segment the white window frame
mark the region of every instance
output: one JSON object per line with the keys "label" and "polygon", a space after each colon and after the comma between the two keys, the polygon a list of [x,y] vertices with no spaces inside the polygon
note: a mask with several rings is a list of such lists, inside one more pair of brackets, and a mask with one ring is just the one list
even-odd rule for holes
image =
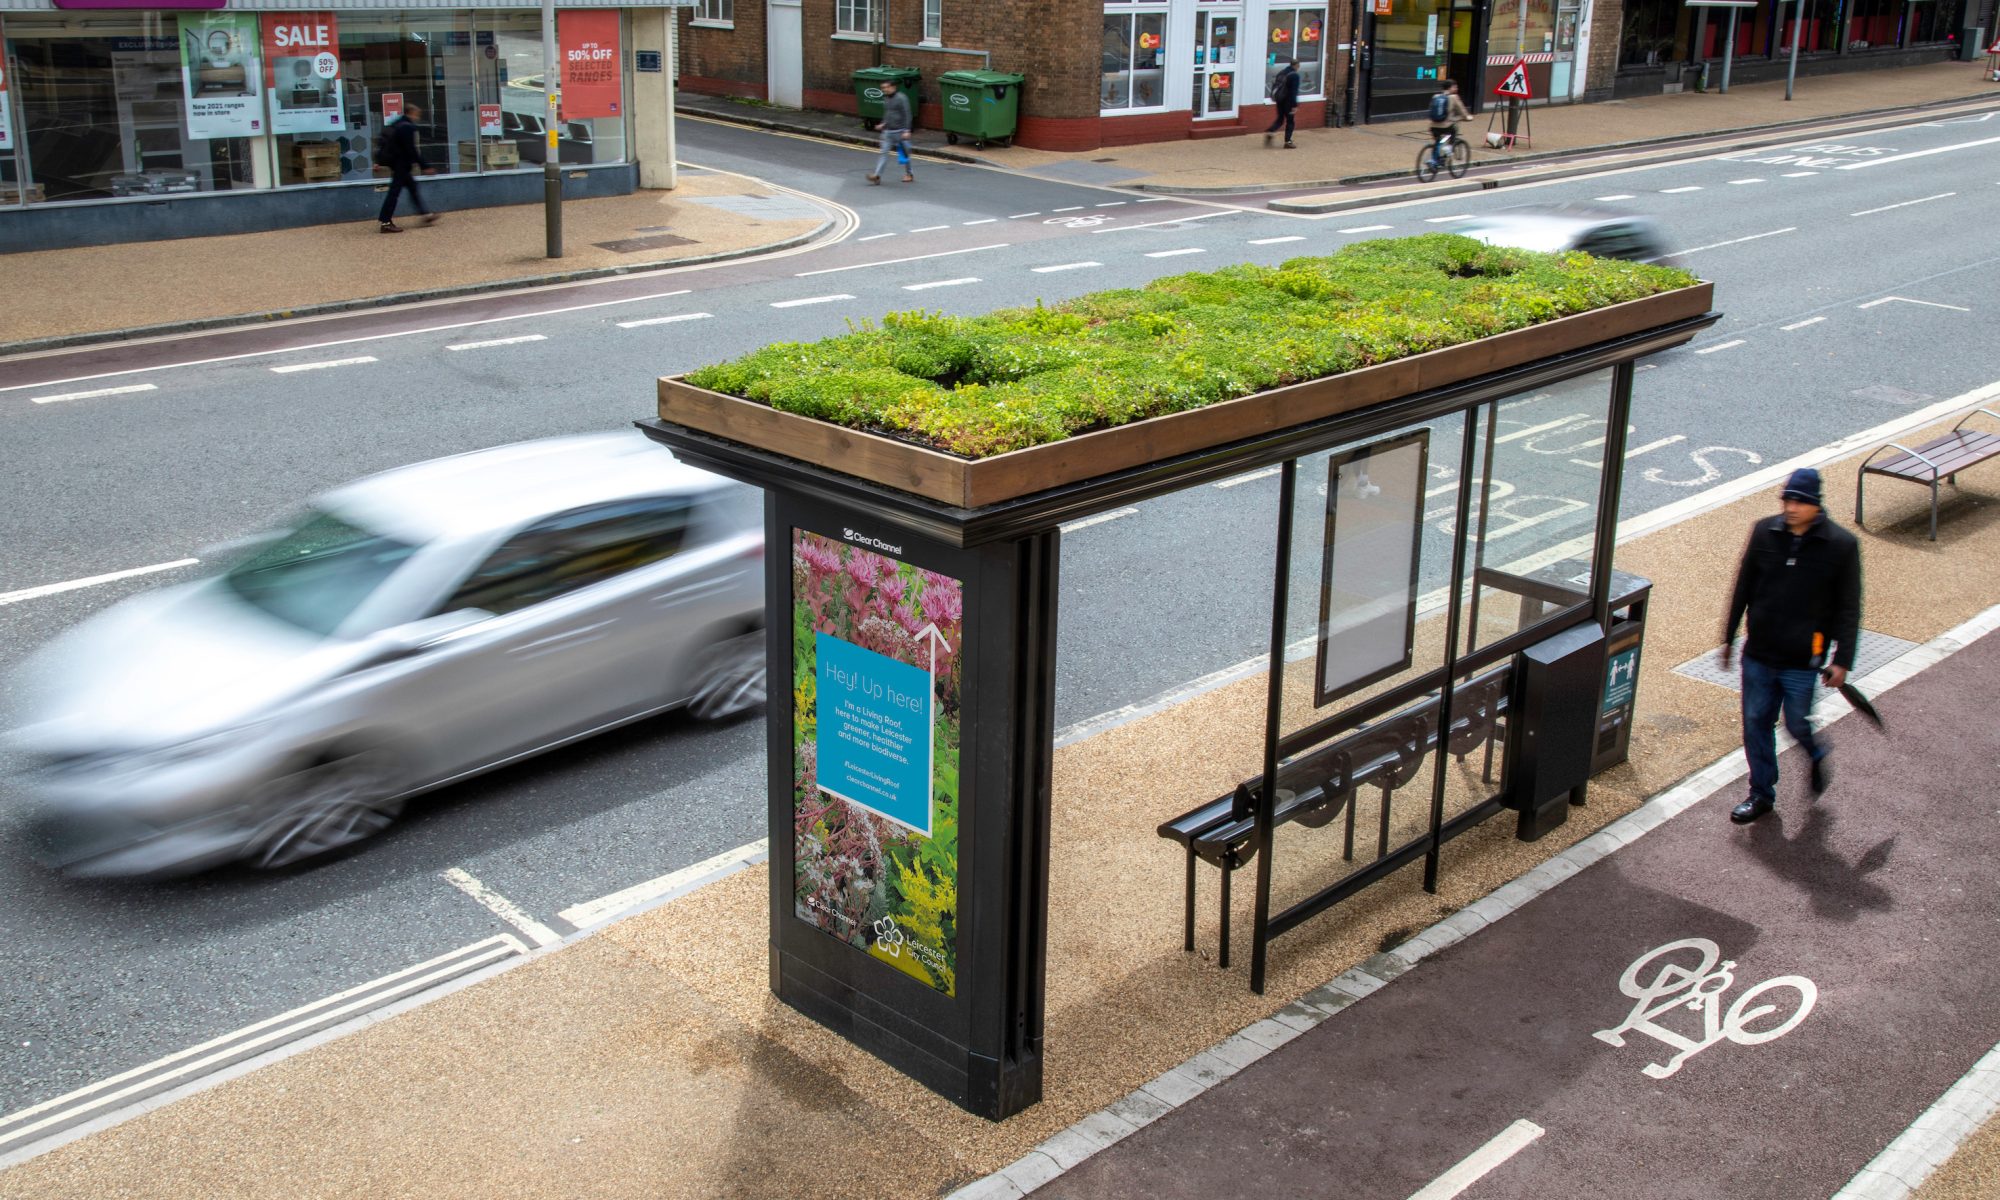
{"label": "white window frame", "polygon": [[[1136,32],[1138,17],[1157,16],[1161,18],[1161,35],[1164,41],[1163,50],[1170,50],[1174,44],[1171,6],[1163,0],[1103,0],[1104,15],[1131,17]],[[1160,69],[1160,94],[1155,104],[1112,108],[1100,108],[1101,115],[1108,117],[1159,113],[1172,110],[1168,99],[1173,67],[1167,64],[1163,54],[1163,65]],[[1129,66],[1126,72],[1129,84],[1135,73]],[[1136,51],[1136,46],[1128,43],[1128,52]]]}
{"label": "white window frame", "polygon": [[734,0],[697,0],[690,23],[695,26],[734,29],[733,10]]}
{"label": "white window frame", "polygon": [[923,33],[920,44],[927,45],[942,45],[942,0],[923,0]]}
{"label": "white window frame", "polygon": [[1299,13],[1306,10],[1318,10],[1321,14],[1322,27],[1319,43],[1320,74],[1319,78],[1321,91],[1314,92],[1300,91],[1299,98],[1301,103],[1310,100],[1322,100],[1326,98],[1325,88],[1331,73],[1327,41],[1332,18],[1332,7],[1331,0],[1316,4],[1274,4],[1267,10],[1266,27],[1268,37],[1268,13],[1288,12],[1292,13],[1292,40],[1289,44],[1296,50],[1299,43]]}
{"label": "white window frame", "polygon": [[[833,35],[835,39],[874,42],[884,41],[882,28],[883,17],[881,0],[835,0],[835,31]],[[865,28],[855,28],[857,13],[865,16]]]}

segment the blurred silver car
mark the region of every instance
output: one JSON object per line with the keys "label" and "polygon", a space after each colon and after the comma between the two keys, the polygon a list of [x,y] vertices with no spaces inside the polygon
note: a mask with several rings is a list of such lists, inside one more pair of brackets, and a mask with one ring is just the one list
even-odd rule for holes
{"label": "blurred silver car", "polygon": [[756,491],[690,467],[635,431],[529,442],[428,462],[365,478],[315,499],[292,526],[248,548],[221,575],[128,599],[65,633],[29,661],[30,722],[11,739],[29,757],[30,833],[36,857],[76,874],[173,874],[238,859],[271,869],[337,852],[387,828],[415,794],[682,704],[700,718],[724,717],[764,702],[761,498]]}
{"label": "blurred silver car", "polygon": [[1662,261],[1669,256],[1664,232],[1652,218],[1594,206],[1571,204],[1549,204],[1511,207],[1453,224],[1451,231],[1492,245],[1547,252],[1578,250],[1600,257],[1642,261]]}

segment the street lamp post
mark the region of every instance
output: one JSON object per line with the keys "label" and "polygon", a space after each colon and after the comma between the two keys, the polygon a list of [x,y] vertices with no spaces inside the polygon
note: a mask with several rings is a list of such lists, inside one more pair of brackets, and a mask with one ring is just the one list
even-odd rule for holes
{"label": "street lamp post", "polygon": [[541,0],[543,41],[545,112],[544,184],[545,192],[546,258],[555,259],[563,257],[559,147],[561,78],[554,0]]}
{"label": "street lamp post", "polygon": [[1793,0],[1794,26],[1791,37],[1791,48],[1787,75],[1785,97],[1786,101],[1791,101],[1793,97],[1794,82],[1803,26],[1803,0]]}

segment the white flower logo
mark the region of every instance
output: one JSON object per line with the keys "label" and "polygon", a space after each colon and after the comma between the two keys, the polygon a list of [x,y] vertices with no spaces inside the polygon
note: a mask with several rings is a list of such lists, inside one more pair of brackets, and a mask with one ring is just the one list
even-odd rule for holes
{"label": "white flower logo", "polygon": [[904,934],[897,926],[893,917],[886,916],[873,923],[876,946],[892,957],[900,957],[906,939]]}

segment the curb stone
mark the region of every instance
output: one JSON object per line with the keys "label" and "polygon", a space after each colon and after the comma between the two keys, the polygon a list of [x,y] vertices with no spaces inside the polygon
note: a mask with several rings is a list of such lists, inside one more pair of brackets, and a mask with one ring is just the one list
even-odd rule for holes
{"label": "curb stone", "polygon": [[[787,133],[873,149],[878,147],[880,140],[867,134],[830,130],[811,125],[705,108],[676,108],[676,115]],[[1002,165],[989,159],[958,151],[918,145],[913,143],[909,148],[911,154],[957,163],[995,167]]]}
{"label": "curb stone", "polygon": [[[1466,937],[1459,927],[1476,920],[1481,929],[1615,851],[1588,845],[1601,837],[1621,848],[1748,774],[1741,752],[1732,750],[1551,859],[1384,953],[1373,956],[1297,1000],[1161,1074],[1133,1092],[1046,1139],[1016,1163],[950,1193],[945,1200],[1009,1200],[1032,1192],[1090,1156],[1076,1156],[1075,1147],[1101,1141],[1090,1153],[1125,1137],[1241,1071],[1231,1060],[1248,1057],[1244,1067],[1272,1052],[1257,1039],[1269,1037],[1272,1024],[1287,1029],[1286,1042],[1302,1034],[1293,1022],[1317,1025],[1372,994],[1431,954]],[[1995,1046],[1925,1113],[1859,1172],[1832,1200],[1907,1200],[1918,1185],[2000,1109],[2000,1046]],[[1994,605],[1857,681],[1878,696],[2000,627],[2000,605]],[[1821,700],[1828,725],[1853,711],[1836,695]],[[1103,1131],[1120,1126],[1132,1128],[1107,1142]],[[1792,744],[1780,730],[1780,752]]]}

